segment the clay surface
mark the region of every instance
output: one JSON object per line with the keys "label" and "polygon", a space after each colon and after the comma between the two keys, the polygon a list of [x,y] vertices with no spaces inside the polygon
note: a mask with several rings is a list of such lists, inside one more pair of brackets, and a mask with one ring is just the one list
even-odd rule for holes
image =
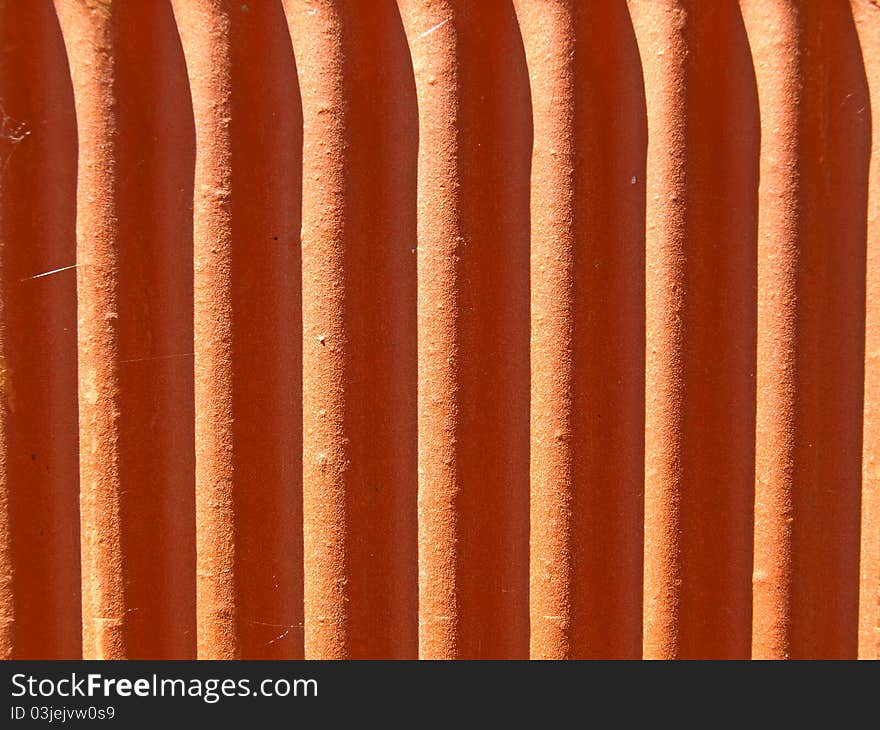
{"label": "clay surface", "polygon": [[880,156],[874,143],[880,133],[880,13],[870,0],[484,0],[0,0],[0,656],[7,658],[880,658]]}

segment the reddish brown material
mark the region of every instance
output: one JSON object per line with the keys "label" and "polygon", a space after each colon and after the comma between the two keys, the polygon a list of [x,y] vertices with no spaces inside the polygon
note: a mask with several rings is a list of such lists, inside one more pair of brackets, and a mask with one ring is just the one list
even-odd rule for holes
{"label": "reddish brown material", "polygon": [[418,132],[415,89],[401,20],[394,2],[286,2],[285,8],[297,59],[303,105],[303,433],[306,656],[322,658],[416,658],[418,609],[416,523],[416,302],[415,209]]}
{"label": "reddish brown material", "polygon": [[801,0],[375,0],[0,0],[0,657],[403,658],[880,658],[880,318],[878,164],[872,93],[880,95],[880,16],[875,3]]}
{"label": "reddish brown material", "polygon": [[195,121],[196,144],[194,232],[195,412],[198,654],[200,658],[296,658],[302,655],[301,481],[298,456],[301,448],[301,420],[299,310],[299,223],[301,123],[293,53],[279,4],[184,0],[173,4],[189,74]]}
{"label": "reddish brown material", "polygon": [[123,498],[120,427],[119,298],[119,161],[115,153],[119,122],[114,97],[114,15],[110,6],[90,8],[83,3],[60,3],[59,17],[71,63],[71,75],[76,95],[77,131],[80,142],[77,181],[77,267],[79,412],[80,434],[80,501],[83,587],[82,608],[84,657],[126,658],[129,637],[124,570],[122,507]]}
{"label": "reddish brown material", "polygon": [[5,658],[69,658],[81,653],[80,566],[78,490],[76,270],[75,202],[77,179],[76,121],[66,55],[58,21],[49,2],[24,3],[7,0],[0,4],[0,276],[0,508],[0,654]]}
{"label": "reddish brown material", "polygon": [[420,655],[425,658],[524,658],[528,653],[529,223],[529,167],[531,136],[527,71],[522,43],[510,3],[401,2],[413,62],[419,105],[418,279],[419,341],[419,595]]}
{"label": "reddish brown material", "polygon": [[758,265],[758,415],[753,656],[764,658],[852,657],[856,654],[859,592],[858,569],[865,339],[866,221],[868,162],[871,150],[869,104],[863,61],[851,13],[844,4],[747,3],[745,7],[751,33],[762,111],[762,189]]}
{"label": "reddish brown material", "polygon": [[860,114],[867,115],[872,131],[871,157],[868,182],[867,238],[865,265],[865,333],[863,430],[862,434],[861,533],[860,557],[858,657],[866,659],[880,659],[880,305],[880,178],[880,155],[876,151],[874,142],[880,133],[880,103],[871,104],[870,100],[880,98],[880,24],[876,6],[864,2],[853,5],[854,15],[868,86],[868,99],[863,99]]}
{"label": "reddish brown material", "polygon": [[752,509],[754,471],[755,255],[759,144],[757,99],[746,37],[737,3],[662,2],[632,4],[632,14],[644,68],[648,116],[646,279],[645,561],[644,650],[648,658],[743,658],[749,655]]}
{"label": "reddish brown material", "polygon": [[531,189],[531,589],[530,594],[531,656],[538,658],[638,657],[641,653],[644,388],[644,238],[646,129],[644,96],[638,50],[624,3],[518,3],[517,12],[529,66],[534,124]]}
{"label": "reddish brown material", "polygon": [[[108,658],[171,657],[189,654],[194,648],[193,591],[194,527],[192,505],[192,331],[187,314],[191,309],[190,195],[186,192],[192,173],[192,129],[184,112],[188,94],[182,56],[169,7],[145,2],[92,6],[84,2],[57,2],[58,14],[69,56],[75,94],[79,151],[77,183],[77,276],[79,376],[81,536],[83,569],[83,654]],[[144,66],[139,60],[147,55],[164,60],[161,65]]]}

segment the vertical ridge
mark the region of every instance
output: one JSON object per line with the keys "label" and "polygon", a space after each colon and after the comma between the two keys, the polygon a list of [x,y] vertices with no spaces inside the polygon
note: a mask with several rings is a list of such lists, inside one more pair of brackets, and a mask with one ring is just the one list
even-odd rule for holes
{"label": "vertical ridge", "polygon": [[647,658],[743,658],[748,656],[751,615],[751,508],[754,470],[755,248],[759,143],[757,101],[747,42],[736,2],[707,6],[685,0],[659,3],[630,3],[645,73],[649,134],[647,173],[645,551],[643,651]]}
{"label": "vertical ridge", "polygon": [[648,117],[646,240],[646,338],[645,537],[643,654],[647,658],[674,657],[680,641],[680,602],[681,566],[678,558],[681,524],[677,486],[682,478],[682,328],[684,281],[683,201],[686,196],[684,150],[685,145],[684,108],[685,70],[683,60],[686,46],[684,11],[679,3],[630,4],[642,58]]}
{"label": "vertical ridge", "polygon": [[460,305],[458,299],[459,276],[455,262],[455,250],[463,235],[459,209],[460,183],[456,160],[459,143],[455,121],[459,108],[454,9],[448,1],[424,6],[402,2],[400,6],[409,41],[419,105],[418,253],[419,463],[418,527],[419,533],[419,658],[454,658],[459,648],[461,630],[458,603],[459,584],[456,561],[457,525],[455,511],[455,491],[460,472],[456,457],[458,379],[460,367],[456,333]]}
{"label": "vertical ridge", "polygon": [[[797,325],[795,307],[798,264],[799,192],[800,176],[791,172],[797,170],[799,133],[797,111],[801,98],[799,77],[801,60],[796,13],[783,3],[743,4],[756,69],[762,116],[761,198],[759,227],[761,248],[758,287],[758,382],[756,468],[754,598],[752,657],[763,659],[790,656],[791,586],[791,503],[795,472],[795,413]],[[774,247],[772,256],[764,252],[769,241]]]}
{"label": "vertical ridge", "polygon": [[287,7],[302,79],[304,131],[302,248],[303,252],[303,389],[304,516],[306,656],[340,659],[350,655],[349,605],[347,583],[348,547],[346,537],[350,518],[346,509],[346,481],[350,455],[346,449],[346,393],[345,360],[347,341],[345,314],[345,251],[347,220],[344,148],[347,142],[347,107],[344,90],[344,16],[340,3],[324,2],[308,7]]}
{"label": "vertical ridge", "polygon": [[868,158],[867,87],[851,13],[845,4],[818,7],[808,3],[744,3],[759,77],[765,144],[759,252],[758,456],[756,470],[754,612],[752,654],[758,658],[843,658],[856,656],[858,624],[858,560],[865,341],[865,256]]}
{"label": "vertical ridge", "polygon": [[318,658],[413,658],[417,655],[415,345],[415,162],[417,135],[414,90],[401,23],[393,1],[373,3],[368,14],[358,2],[287,2],[286,8],[297,55],[304,108],[303,294],[304,410],[304,526],[306,550],[306,654]]}
{"label": "vertical ridge", "polygon": [[280,2],[251,3],[206,0],[173,3],[192,88],[196,135],[194,230],[196,492],[198,653],[201,658],[294,658],[302,656],[302,603],[300,354],[298,226],[300,198],[301,113],[293,54]]}
{"label": "vertical ridge", "polygon": [[581,8],[576,2],[542,3],[525,1],[516,3],[531,75],[535,125],[531,188],[532,234],[531,292],[531,656],[535,658],[635,658],[641,655],[641,621],[644,374],[644,253],[645,111],[639,57],[624,1]]}
{"label": "vertical ridge", "polygon": [[528,329],[529,307],[528,219],[531,122],[524,52],[511,3],[495,0],[477,5],[463,2],[401,3],[413,64],[419,107],[418,255],[419,367],[419,648],[422,658],[524,658],[528,651]]}
{"label": "vertical ridge", "polygon": [[[574,265],[574,161],[577,146],[574,137],[576,71],[574,61],[577,38],[573,8],[565,3],[540,5],[518,2],[516,8],[524,39],[531,80],[535,136],[532,161],[531,200],[532,238],[531,351],[531,417],[530,656],[534,658],[571,658],[577,649],[572,645],[575,568],[571,545],[574,540],[575,445],[572,436],[574,391],[576,378],[572,352]],[[556,236],[545,242],[543,233]]]}
{"label": "vertical ridge", "polygon": [[79,145],[77,204],[77,267],[80,458],[80,499],[83,591],[82,608],[84,658],[120,659],[128,656],[126,636],[130,617],[125,591],[121,512],[123,488],[120,467],[119,296],[118,158],[118,119],[115,95],[116,90],[114,5],[91,6],[74,0],[61,0],[57,6],[71,68],[76,108]]}
{"label": "vertical ridge", "polygon": [[[195,655],[194,528],[189,482],[192,467],[191,412],[191,307],[188,193],[191,155],[186,113],[189,102],[182,61],[175,67],[172,55],[176,38],[167,3],[110,3],[97,7],[71,0],[58,3],[72,65],[80,144],[77,219],[78,240],[81,510],[84,570],[83,651],[86,657],[125,658],[186,657]],[[145,437],[163,448],[143,450]],[[142,57],[155,58],[156,64],[143,67]],[[169,105],[150,112],[157,99]]]}
{"label": "vertical ridge", "polygon": [[234,658],[242,656],[236,588],[236,552],[233,493],[234,481],[232,324],[232,263],[231,184],[232,143],[230,130],[231,104],[231,43],[228,13],[220,2],[187,3],[174,1],[173,6],[187,64],[194,109],[196,148],[194,195],[194,288],[195,464],[197,548],[197,650],[199,658]]}

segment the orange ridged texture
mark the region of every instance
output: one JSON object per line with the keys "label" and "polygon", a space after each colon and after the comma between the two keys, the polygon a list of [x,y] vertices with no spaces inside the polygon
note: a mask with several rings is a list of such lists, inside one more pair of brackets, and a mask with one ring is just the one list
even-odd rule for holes
{"label": "orange ridged texture", "polygon": [[[193,144],[185,70],[170,7],[142,1],[99,5],[58,0],[58,15],[71,63],[78,137],[76,281],[78,310],[80,457],[80,499],[83,588],[83,654],[103,658],[172,657],[191,653],[195,638],[193,611],[194,564],[191,319],[192,308],[191,195]],[[140,58],[154,56],[162,62],[144,67]]]}
{"label": "orange ridged texture", "polygon": [[529,283],[529,178],[532,129],[525,55],[512,4],[493,0],[486,2],[401,2],[413,62],[419,107],[418,253],[419,531],[419,645],[422,658],[524,658],[528,655]]}
{"label": "orange ridged texture", "polygon": [[537,658],[640,657],[641,638],[644,381],[644,245],[646,112],[638,50],[625,3],[519,2],[516,7],[529,65],[534,124],[531,203],[531,529],[530,575],[531,655]]}
{"label": "orange ridged texture", "polygon": [[754,3],[743,3],[751,34],[762,111],[762,156],[758,264],[757,447],[755,501],[754,602],[752,652],[757,658],[853,657],[858,650],[859,552],[865,361],[866,212],[870,139],[870,108],[862,55],[850,10],[842,3]]}
{"label": "orange ridged texture", "polygon": [[300,453],[301,443],[300,251],[298,237],[301,196],[302,117],[294,58],[281,4],[183,0],[173,3],[188,68],[195,122],[194,235],[195,473],[198,651],[199,658],[297,658],[302,656],[302,520]]}
{"label": "orange ridged texture", "polygon": [[403,27],[395,3],[384,0],[367,5],[353,0],[339,3],[290,1],[284,4],[297,56],[303,105],[303,433],[306,656],[328,658],[417,657],[416,442],[416,303],[415,208],[418,131],[415,91]]}
{"label": "orange ridged texture", "polygon": [[876,99],[880,91],[880,11],[871,0],[375,0],[0,0],[0,656],[7,658],[880,658],[880,271]]}
{"label": "orange ridged texture", "polygon": [[756,227],[759,143],[757,98],[746,36],[737,3],[727,0],[711,4],[684,1],[632,4],[634,25],[641,49],[647,95],[648,127],[646,268],[645,493],[644,653],[647,658],[745,658],[749,656],[751,556],[754,461]]}

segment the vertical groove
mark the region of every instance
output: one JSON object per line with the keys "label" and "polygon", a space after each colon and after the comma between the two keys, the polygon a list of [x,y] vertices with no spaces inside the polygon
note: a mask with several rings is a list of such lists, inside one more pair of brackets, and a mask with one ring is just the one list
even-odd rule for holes
{"label": "vertical groove", "polygon": [[207,0],[173,3],[186,57],[195,111],[196,147],[194,226],[196,484],[198,655],[203,658],[295,658],[302,655],[302,564],[300,474],[301,425],[298,240],[300,193],[301,112],[292,50],[280,1],[255,4]]}
{"label": "vertical groove", "polygon": [[5,527],[3,560],[0,654],[10,658],[80,658],[81,652],[80,565],[78,498],[76,359],[76,287],[75,260],[76,133],[72,91],[63,41],[51,1],[31,3],[0,3],[0,47],[0,212],[0,269],[2,273],[0,328],[3,405],[0,442]]}
{"label": "vertical groove", "polygon": [[867,218],[866,289],[865,355],[861,519],[858,657],[864,659],[880,659],[880,156],[877,143],[880,127],[877,115],[880,104],[872,103],[871,99],[880,99],[880,7],[866,0],[854,0],[852,4],[870,92],[864,110],[872,129],[872,147]]}
{"label": "vertical groove", "polygon": [[758,70],[765,143],[759,253],[758,459],[756,465],[756,503],[753,656],[760,658],[852,658],[857,651],[859,517],[865,341],[865,266],[868,140],[867,89],[858,41],[847,5],[816,6],[809,3],[744,4],[750,24],[750,39]]}
{"label": "vertical groove", "polygon": [[641,627],[644,352],[644,259],[645,113],[639,57],[624,1],[585,8],[569,2],[547,4],[528,1],[516,3],[531,75],[535,125],[532,171],[531,454],[531,657],[539,658],[639,657],[641,653]]}
{"label": "vertical groove", "polygon": [[119,300],[118,319],[120,410],[119,416],[120,468],[124,494],[121,504],[122,544],[129,625],[126,640],[129,658],[195,658],[195,551],[192,334],[192,180],[194,160],[194,138],[185,65],[170,6],[165,0],[134,0],[119,4],[115,22],[118,41],[116,60],[116,112],[118,116],[118,170]]}
{"label": "vertical groove", "polygon": [[524,53],[511,2],[493,1],[479,4],[461,2],[401,3],[414,69],[419,107],[418,255],[419,367],[419,572],[420,656],[427,658],[526,657],[528,650],[528,289],[528,195],[531,123]]}
{"label": "vertical groove", "polygon": [[241,651],[245,658],[292,659],[303,657],[302,426],[302,387],[300,222],[302,178],[302,112],[293,49],[280,0],[258,3],[229,2],[232,38],[232,227],[234,459],[237,603],[240,611]]}
{"label": "vertical groove", "polygon": [[822,5],[803,3],[804,91],[809,102],[801,107],[803,184],[801,203],[804,213],[800,235],[801,255],[798,285],[798,343],[800,350],[797,461],[798,476],[793,515],[792,657],[856,658],[857,650],[863,393],[864,385],[867,181],[870,152],[870,121],[864,66],[850,9],[846,3]]}
{"label": "vertical groove", "polygon": [[394,0],[372,3],[368,11],[358,0],[348,0],[350,63],[347,93],[351,142],[348,153],[349,181],[346,204],[352,215],[346,266],[348,340],[346,426],[351,456],[352,488],[346,493],[349,532],[348,591],[355,610],[350,613],[351,656],[355,658],[418,658],[417,494],[417,350],[416,217],[418,125],[415,84],[402,22]]}
{"label": "vertical groove", "polygon": [[735,1],[707,6],[685,1],[631,4],[645,74],[649,131],[647,177],[645,556],[644,655],[649,658],[748,657],[751,617],[751,509],[754,463],[755,255],[758,136],[757,100],[744,30]]}
{"label": "vertical groove", "polygon": [[[0,295],[0,399],[0,506],[0,658],[11,659],[16,656],[16,609],[15,560],[12,543],[12,519],[9,468],[10,437],[9,418],[10,414],[9,399],[11,387],[8,365],[10,350],[8,343],[8,297],[6,282],[8,278],[9,239],[13,237],[14,226],[10,199],[12,187],[6,174],[10,158],[17,140],[21,138],[16,124],[3,107],[2,132],[11,136],[0,140],[0,160],[4,160],[0,169],[0,282],[4,283]],[[10,54],[0,62],[0,99],[4,99],[10,94],[9,81],[13,70],[9,65]],[[0,6],[0,28],[9,28],[9,4],[5,2]],[[5,47],[8,42],[5,33],[0,37]]]}
{"label": "vertical groove", "polygon": [[417,146],[415,95],[401,23],[393,1],[373,3],[368,14],[358,2],[288,2],[286,7],[298,61],[304,108],[303,328],[304,376],[304,497],[306,653],[316,658],[414,658],[417,651],[415,345],[415,157]]}

